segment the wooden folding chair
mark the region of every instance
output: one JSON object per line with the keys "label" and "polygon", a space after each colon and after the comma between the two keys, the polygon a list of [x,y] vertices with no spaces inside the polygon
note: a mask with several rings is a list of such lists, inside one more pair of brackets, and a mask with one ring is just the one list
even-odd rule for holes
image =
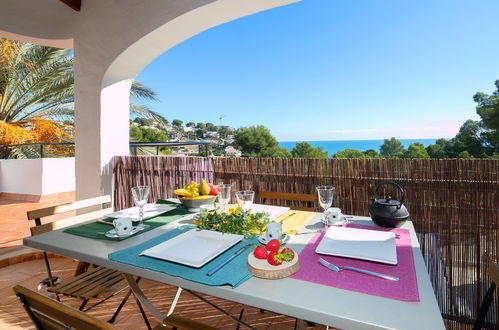
{"label": "wooden folding chair", "polygon": [[489,309],[492,303],[497,284],[499,284],[499,264],[492,263],[489,267],[488,270],[489,275],[492,281],[491,285],[488,290],[482,301],[478,316],[476,321],[473,327],[473,330],[477,330],[482,329]]}
{"label": "wooden folding chair", "polygon": [[[263,191],[259,192],[259,196],[263,204],[267,203],[267,199],[282,201],[299,202],[306,203],[307,207],[292,206],[288,206],[293,210],[315,211],[315,207],[316,199],[315,195],[307,194],[286,193]],[[282,206],[287,206],[286,204]]]}
{"label": "wooden folding chair", "polygon": [[76,329],[89,330],[93,329],[104,330],[114,330],[118,328],[108,323],[93,317],[81,311],[65,305],[60,302],[30,290],[17,284],[13,289],[17,296],[20,300],[26,312],[29,316],[37,329]]}
{"label": "wooden folding chair", "polygon": [[[17,284],[13,289],[23,306],[29,316],[37,329],[71,329],[94,330],[117,330],[119,328],[101,320],[95,318],[81,311],[65,305],[60,302],[28,289]],[[178,315],[172,314],[163,320],[163,324],[159,325],[154,329],[166,329],[205,330],[217,330],[216,328],[188,319]]]}
{"label": "wooden folding chair", "polygon": [[[60,300],[59,295],[62,295],[82,299],[82,303],[78,310],[87,311],[91,309],[128,288],[126,286],[110,295],[84,310],[87,304],[90,299],[97,296],[105,291],[113,291],[114,287],[125,278],[120,272],[102,267],[97,267],[90,269],[88,263],[80,262],[77,267],[73,278],[60,283],[58,283],[58,278],[52,275],[47,252],[43,252],[46,269],[49,277],[40,283],[49,286],[48,291],[55,293],[57,300]],[[101,217],[113,211],[112,207],[105,205],[111,202],[111,197],[107,195],[59,205],[52,206],[29,211],[27,213],[28,220],[34,220],[36,225],[30,229],[32,236],[63,228],[93,219]],[[78,215],[44,224],[42,224],[41,218],[68,212],[73,211],[87,212]],[[130,290],[121,303],[113,316],[109,321],[113,322],[131,294]],[[136,301],[148,328],[151,328],[140,303]]]}

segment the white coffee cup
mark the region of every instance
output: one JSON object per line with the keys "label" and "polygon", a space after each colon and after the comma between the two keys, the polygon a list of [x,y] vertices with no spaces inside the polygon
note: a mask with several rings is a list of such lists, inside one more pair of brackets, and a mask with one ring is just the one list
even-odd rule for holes
{"label": "white coffee cup", "polygon": [[278,223],[272,222],[266,225],[266,230],[265,235],[260,236],[260,240],[266,243],[273,239],[277,239],[281,241],[282,245],[283,244],[289,240],[289,235],[285,235],[285,237],[283,237],[282,228],[282,223]]}
{"label": "white coffee cup", "polygon": [[132,218],[117,218],[113,220],[113,224],[115,228],[116,233],[118,236],[122,236],[129,235],[132,231],[133,227],[132,222]]}
{"label": "white coffee cup", "polygon": [[328,216],[328,223],[331,225],[336,225],[343,224],[343,215],[340,208],[329,208],[328,211],[329,215]]}

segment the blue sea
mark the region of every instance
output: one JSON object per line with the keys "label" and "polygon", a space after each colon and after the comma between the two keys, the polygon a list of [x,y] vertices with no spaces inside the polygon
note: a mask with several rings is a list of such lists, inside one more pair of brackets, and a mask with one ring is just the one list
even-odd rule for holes
{"label": "blue sea", "polygon": [[[331,157],[339,151],[346,149],[355,149],[360,151],[364,151],[369,149],[373,149],[379,152],[380,147],[384,142],[384,140],[332,140],[330,141],[285,141],[279,142],[279,145],[289,150],[293,149],[297,142],[307,142],[314,147],[321,146],[324,151],[328,151],[328,156]],[[417,142],[422,143],[425,147],[436,142],[437,139],[399,139],[406,149],[410,144]]]}

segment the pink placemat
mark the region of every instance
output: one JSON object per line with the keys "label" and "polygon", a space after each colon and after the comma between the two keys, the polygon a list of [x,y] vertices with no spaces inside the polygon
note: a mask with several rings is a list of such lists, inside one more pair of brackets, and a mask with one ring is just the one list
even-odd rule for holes
{"label": "pink placemat", "polygon": [[[324,234],[319,232],[313,237],[299,255],[300,265],[300,270],[291,277],[297,279],[303,280],[347,290],[373,295],[404,301],[420,301],[414,264],[414,259],[412,250],[410,234],[408,230],[399,228],[389,229],[351,224],[345,225],[347,227],[383,231],[389,231],[400,235],[400,238],[396,239],[396,246],[398,265],[390,265],[356,259],[315,254],[315,251]],[[317,263],[320,257],[332,263],[337,266],[350,266],[364,269],[384,274],[398,277],[400,281],[391,281],[347,270],[339,272],[334,272]]]}

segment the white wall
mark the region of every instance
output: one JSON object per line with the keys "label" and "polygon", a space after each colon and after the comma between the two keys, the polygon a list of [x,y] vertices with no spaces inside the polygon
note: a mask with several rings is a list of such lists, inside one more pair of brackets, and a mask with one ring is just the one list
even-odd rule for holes
{"label": "white wall", "polygon": [[75,191],[75,157],[67,158],[47,158],[43,159],[42,191],[42,195],[48,195],[62,192]]}
{"label": "white wall", "polygon": [[0,160],[0,193],[26,194],[39,196],[71,191],[75,190],[75,158],[55,158],[49,159],[14,159]]}

